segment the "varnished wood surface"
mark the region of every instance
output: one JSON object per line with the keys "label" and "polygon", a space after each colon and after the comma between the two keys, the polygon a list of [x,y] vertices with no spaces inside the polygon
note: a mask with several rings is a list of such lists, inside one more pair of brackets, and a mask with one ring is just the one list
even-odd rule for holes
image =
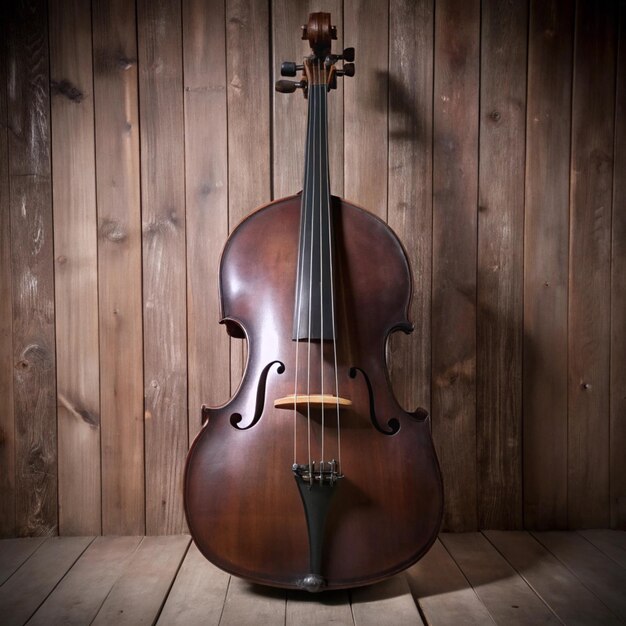
{"label": "varnished wood surface", "polygon": [[3,624],[57,624],[156,623],[165,626],[225,625],[288,626],[335,624],[346,626],[390,624],[397,626],[429,625],[440,626],[510,624],[618,625],[625,621],[626,589],[623,584],[626,563],[618,564],[614,558],[625,550],[626,532],[599,530],[591,532],[539,533],[495,531],[483,533],[443,534],[419,564],[383,583],[352,590],[312,594],[259,587],[229,576],[204,560],[188,536],[20,539],[0,541],[0,562],[6,565],[0,585],[0,608]]}
{"label": "varnished wood surface", "polygon": [[[200,405],[225,402],[240,382],[246,354],[242,339],[229,339],[218,322],[217,263],[227,232],[259,205],[301,189],[305,118],[302,94],[275,94],[272,87],[282,60],[299,61],[305,47],[298,34],[310,11],[329,10],[338,29],[337,47],[356,45],[356,76],[329,95],[331,189],[385,217],[406,246],[413,272],[412,335],[393,338],[387,354],[399,402],[409,411],[420,405],[430,410],[447,489],[447,528],[626,526],[624,391],[624,155],[624,1],[561,0],[468,3],[449,0],[332,0],[131,2],[94,0],[79,30],[69,4],[42,0],[17,0],[3,7],[0,80],[0,368],[0,534],[10,536],[61,532],[143,534],[182,531],[181,461],[200,424]],[[64,206],[74,206],[78,220],[65,220]],[[84,514],[72,515],[72,504],[87,503]],[[95,188],[96,202],[78,200]],[[55,318],[55,291],[62,319]],[[94,315],[94,279],[99,310]],[[101,524],[94,510],[101,502]]]}

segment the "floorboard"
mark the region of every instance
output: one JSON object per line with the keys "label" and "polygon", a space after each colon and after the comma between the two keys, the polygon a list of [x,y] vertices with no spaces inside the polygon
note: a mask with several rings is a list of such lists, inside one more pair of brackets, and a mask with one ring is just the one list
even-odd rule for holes
{"label": "floorboard", "polygon": [[370,586],[355,589],[351,591],[352,609],[355,626],[379,626],[383,624],[392,624],[396,626],[413,625],[423,623],[411,594],[406,577],[400,574],[386,581]]}
{"label": "floorboard", "polygon": [[562,622],[569,625],[600,624],[612,625],[623,623],[593,594],[553,555],[527,532],[486,531],[487,538],[552,610]]}
{"label": "floorboard", "polygon": [[407,577],[413,596],[418,604],[428,624],[443,626],[456,626],[461,623],[468,626],[480,626],[494,623],[490,614],[454,560],[439,540],[421,560],[407,571]]}
{"label": "floorboard", "polygon": [[626,569],[626,532],[622,531],[602,529],[587,530],[579,531],[580,534],[602,552]]}
{"label": "floorboard", "polygon": [[44,537],[34,537],[32,538],[21,538],[9,539],[2,541],[2,559],[0,562],[0,586],[38,549],[45,539]]}
{"label": "floorboard", "polygon": [[623,620],[626,621],[626,573],[623,568],[616,563],[588,541],[578,534],[564,531],[538,532],[532,534],[573,573],[576,577],[608,607]]}
{"label": "floorboard", "polygon": [[141,537],[98,537],[88,547],[29,621],[29,626],[48,626],[52,624],[74,625],[79,626],[91,623],[111,589],[121,575],[140,543]]}
{"label": "floorboard", "polygon": [[24,624],[32,615],[55,587],[78,558],[92,541],[93,537],[54,537],[46,540],[39,548],[0,588],[0,614],[3,626],[18,626]]}
{"label": "floorboard", "polygon": [[111,624],[118,626],[145,624],[152,624],[158,616],[189,545],[190,537],[183,535],[145,537],[126,567],[124,572],[116,582],[92,623],[96,626],[107,626]]}
{"label": "floorboard", "polygon": [[231,576],[221,621],[219,626],[281,626],[285,625],[286,607],[286,592],[282,590],[261,587]]}
{"label": "floorboard", "polygon": [[561,624],[556,616],[486,539],[481,533],[469,533],[465,534],[445,534],[440,538],[494,619],[498,624],[517,625],[540,624]]}
{"label": "floorboard", "polygon": [[431,626],[567,624],[572,626],[625,624],[626,620],[626,532],[605,530],[588,530],[571,532],[485,531],[481,533],[443,534],[423,559],[406,571],[382,583],[356,589],[315,594],[260,587],[231,576],[208,563],[187,535],[138,537],[124,536],[9,539],[0,541],[0,624],[4,626],[61,624],[197,626],[380,626],[427,625]]}
{"label": "floorboard", "polygon": [[229,583],[230,576],[213,565],[200,553],[196,546],[192,542],[169,594],[159,618],[158,625],[163,626],[190,626],[201,625],[205,626],[218,625],[222,614]]}
{"label": "floorboard", "polygon": [[345,591],[332,591],[321,595],[314,595],[304,591],[289,591],[287,597],[285,626],[324,626],[328,624],[335,626],[355,626],[351,608],[349,594]]}

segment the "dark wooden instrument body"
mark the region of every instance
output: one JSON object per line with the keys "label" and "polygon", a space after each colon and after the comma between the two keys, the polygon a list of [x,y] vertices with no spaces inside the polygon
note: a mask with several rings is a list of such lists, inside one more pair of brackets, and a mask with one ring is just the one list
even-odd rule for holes
{"label": "dark wooden instrument body", "polygon": [[[223,406],[204,410],[206,423],[192,445],[185,471],[185,505],[188,523],[195,542],[207,558],[227,572],[267,585],[295,588],[310,566],[307,522],[291,468],[294,453],[293,410],[275,409],[272,400],[294,393],[295,343],[292,339],[300,215],[300,195],[270,203],[243,221],[231,236],[223,252],[220,271],[220,294],[224,322],[232,336],[244,333],[248,343],[248,362],[242,382],[234,397]],[[327,589],[351,587],[381,580],[411,565],[430,547],[440,527],[443,503],[441,476],[430,433],[430,420],[423,412],[407,413],[400,407],[391,390],[385,356],[387,337],[395,330],[411,331],[407,314],[411,291],[411,275],[405,252],[391,228],[372,214],[333,196],[332,207],[334,238],[338,387],[341,396],[352,400],[352,406],[341,411],[342,479],[337,482],[325,531],[323,566]],[[334,390],[333,346],[318,341],[311,344],[311,363],[320,364],[320,345],[323,350],[324,378]],[[318,409],[312,417],[312,457],[320,459],[321,415]],[[337,433],[335,414],[327,409],[325,434],[327,451],[334,449]],[[305,459],[307,417],[297,414],[297,454]],[[321,367],[311,367],[310,387],[317,393],[321,383]]]}

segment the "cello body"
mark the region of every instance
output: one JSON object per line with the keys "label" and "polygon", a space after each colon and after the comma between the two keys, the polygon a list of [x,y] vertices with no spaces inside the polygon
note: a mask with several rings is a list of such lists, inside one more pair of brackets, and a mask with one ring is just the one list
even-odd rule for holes
{"label": "cello body", "polygon": [[[232,399],[218,408],[203,407],[203,425],[189,452],[184,477],[185,510],[190,531],[200,551],[221,569],[254,582],[284,588],[302,588],[312,591],[353,587],[382,580],[410,566],[425,553],[438,535],[443,509],[442,481],[430,431],[430,419],[423,409],[406,413],[392,394],[386,363],[386,343],[391,332],[413,330],[407,315],[411,296],[411,273],[405,251],[397,237],[384,222],[367,211],[327,193],[327,230],[319,220],[319,250],[329,250],[331,261],[328,271],[320,261],[320,275],[331,275],[332,315],[316,336],[311,326],[319,275],[313,275],[315,240],[303,251],[306,227],[303,194],[278,200],[257,210],[233,231],[222,253],[219,278],[222,321],[231,336],[247,338],[248,358],[242,381]],[[298,304],[306,289],[310,289],[306,322],[299,321]],[[309,274],[303,274],[303,265],[310,254]],[[318,217],[311,213],[311,230]],[[328,230],[328,242],[320,234]]]}

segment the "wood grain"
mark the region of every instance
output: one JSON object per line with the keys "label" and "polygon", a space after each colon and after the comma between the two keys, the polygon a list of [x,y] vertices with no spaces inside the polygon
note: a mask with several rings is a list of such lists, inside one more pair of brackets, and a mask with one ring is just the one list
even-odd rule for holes
{"label": "wood grain", "polygon": [[338,626],[354,626],[354,620],[348,591],[327,591],[322,594],[313,594],[303,591],[288,591],[286,609],[285,626],[313,626],[327,624],[332,624]]}
{"label": "wood grain", "polygon": [[218,298],[218,269],[221,252],[228,233],[228,130],[226,96],[226,84],[225,11],[223,2],[206,3],[199,0],[185,0],[183,7],[184,108],[185,112],[185,176],[187,231],[187,310],[188,332],[189,426],[190,439],[200,429],[202,404],[213,406],[226,402],[230,394],[229,341],[223,327],[217,324],[221,317]]}
{"label": "wood grain", "polygon": [[626,533],[622,531],[603,529],[593,529],[591,530],[578,531],[581,535],[601,551],[614,561],[626,568]]}
{"label": "wood grain", "polygon": [[30,537],[28,538],[15,538],[2,541],[2,559],[0,562],[0,586],[30,557],[45,540],[43,537]]}
{"label": "wood grain", "polygon": [[244,580],[231,576],[223,612],[220,621],[220,626],[279,626],[285,624],[286,608],[286,592],[282,590],[252,585]]}
{"label": "wood grain", "polygon": [[[269,40],[270,25],[269,8],[266,3],[259,3],[252,0],[226,0],[226,60],[228,125],[228,192],[229,196],[228,219],[229,233],[248,214],[271,199],[271,181],[270,114],[269,81],[272,75],[267,61],[270,57]],[[231,339],[231,395],[237,389],[247,359],[241,340]]]}
{"label": "wood grain", "polygon": [[385,623],[393,624],[399,626],[421,624],[422,620],[412,597],[406,578],[402,573],[383,582],[353,590],[350,592],[355,626],[375,626]]}
{"label": "wood grain", "polygon": [[624,595],[624,568],[606,558],[604,554],[585,539],[575,533],[559,532],[541,532],[532,534],[578,578],[581,583],[623,621],[626,617],[626,595]]}
{"label": "wood grain", "polygon": [[344,0],[344,39],[358,51],[358,69],[355,77],[344,79],[345,135],[344,158],[344,192],[345,198],[365,208],[383,219],[387,220],[387,183],[388,137],[387,121],[388,107],[388,78],[389,14],[388,1],[362,0]]}
{"label": "wood grain", "polygon": [[407,571],[407,579],[413,595],[428,624],[455,626],[460,623],[478,626],[494,623],[492,618],[453,559],[439,540],[438,540],[421,560]]}
{"label": "wood grain", "polygon": [[10,537],[15,535],[15,429],[13,387],[13,366],[12,295],[11,239],[10,216],[8,129],[6,124],[7,116],[7,33],[6,6],[0,9],[0,33],[2,41],[0,45],[0,207],[4,207],[0,212],[0,537]]}
{"label": "wood grain", "polygon": [[182,497],[182,475],[188,442],[187,393],[186,300],[184,153],[181,8],[179,3],[169,0],[156,3],[140,0],[137,6],[139,78],[142,213],[144,342],[146,533],[151,534],[179,533],[185,528]]}
{"label": "wood grain", "polygon": [[528,7],[522,2],[506,3],[491,0],[481,3],[481,50],[478,244],[477,267],[477,422],[478,528],[502,528],[513,529],[522,527],[522,357],[524,185],[526,90]]}
{"label": "wood grain", "polygon": [[433,172],[433,271],[432,332],[432,396],[433,434],[444,477],[444,529],[459,531],[477,528],[476,442],[476,272],[477,187],[479,42],[480,22],[479,2],[444,0],[437,7],[435,18],[435,54]]}
{"label": "wood grain", "polygon": [[3,626],[22,626],[33,614],[83,552],[92,541],[94,537],[53,537],[47,539],[44,543],[32,556],[0,589],[0,610]]}
{"label": "wood grain", "polygon": [[562,623],[583,626],[587,624],[619,624],[617,617],[595,596],[554,556],[530,535],[525,532],[488,531],[485,536],[553,611]]}
{"label": "wood grain", "polygon": [[170,591],[157,623],[166,626],[174,625],[189,626],[219,624],[230,579],[229,575],[215,567],[200,553],[195,544],[191,544]]}
{"label": "wood grain", "polygon": [[132,555],[122,573],[113,586],[92,622],[96,626],[101,626],[113,623],[121,625],[151,624],[155,623],[161,609],[163,601],[174,580],[187,551],[190,540],[188,536],[177,535],[166,537],[146,537]]}
{"label": "wood grain", "polygon": [[143,534],[145,530],[142,319],[141,215],[139,165],[139,135],[136,28],[134,4],[119,0],[94,0],[92,4],[94,76],[96,170],[97,174],[99,323],[100,343],[101,450],[102,480],[102,532],[106,534]]}
{"label": "wood grain", "polygon": [[[86,4],[21,0],[3,5],[0,80],[0,234],[0,535],[42,535],[77,531],[88,517],[97,525],[97,483],[100,479],[102,532],[141,534],[147,532],[177,532],[184,528],[180,494],[181,470],[189,436],[198,431],[200,403],[219,404],[238,384],[246,358],[245,341],[229,339],[218,324],[217,263],[226,234],[259,205],[300,188],[305,103],[300,94],[272,94],[281,60],[299,60],[307,49],[298,32],[311,10],[330,10],[340,36],[334,47],[356,46],[356,76],[330,94],[331,178],[333,191],[353,197],[388,220],[406,245],[414,273],[413,334],[392,339],[387,354],[395,389],[406,408],[430,408],[447,492],[446,526],[453,529],[520,526],[520,496],[525,527],[536,529],[594,526],[626,527],[624,364],[626,345],[624,177],[624,1],[530,0],[525,34],[526,2],[481,3],[477,0],[345,1],[162,0],[136,3],[93,0],[90,20]],[[95,124],[96,208],[89,182],[93,166],[91,106]],[[87,417],[97,419],[100,393],[100,451]],[[99,314],[93,315],[96,279]]]}
{"label": "wood grain", "polygon": [[534,1],[530,3],[529,26],[524,240],[523,448],[524,486],[524,525],[529,528],[565,528],[567,524],[567,327],[569,217],[568,213],[572,75],[573,5],[569,0]]}
{"label": "wood grain", "polygon": [[470,534],[446,534],[441,537],[443,543],[461,569],[497,624],[523,625],[535,623],[550,624],[561,624],[559,620],[510,565],[480,533]]}
{"label": "wood grain", "polygon": [[[581,0],[577,5],[572,112],[572,143],[570,188],[569,303],[568,330],[568,523],[571,528],[608,526],[610,519],[609,482],[609,418],[610,310],[607,300],[610,289],[610,258],[615,88],[616,16],[614,3]],[[597,72],[598,67],[604,68],[602,73]]]}
{"label": "wood grain", "polygon": [[614,147],[612,233],[611,254],[611,302],[610,425],[610,487],[611,527],[626,530],[626,456],[623,452],[626,446],[626,378],[623,374],[626,370],[626,181],[623,173],[626,171],[626,3],[622,1],[619,5],[619,45],[617,61],[616,109]]}
{"label": "wood grain", "polygon": [[141,541],[140,537],[125,536],[121,537],[98,537],[89,546],[38,609],[29,622],[31,626],[55,624],[74,625],[79,626],[91,623],[117,580],[121,576]]}
{"label": "wood grain", "polygon": [[431,370],[431,309],[432,263],[432,130],[434,4],[433,0],[408,1],[404,0],[392,0],[390,5],[389,44],[389,93],[388,98],[389,152],[388,175],[388,223],[401,239],[407,252],[413,276],[413,295],[410,308],[409,318],[415,327],[412,335],[394,334],[388,347],[388,363],[395,392],[402,406],[410,412],[420,405],[430,412]]}
{"label": "wood grain", "polygon": [[13,370],[15,430],[15,458],[16,530],[19,535],[49,535],[57,532],[57,469],[55,335],[52,208],[50,164],[50,150],[48,30],[46,4],[41,1],[14,3],[9,10],[9,29],[7,45],[8,83],[9,176],[10,197],[13,328]]}
{"label": "wood grain", "polygon": [[52,179],[54,213],[55,289],[57,372],[57,400],[59,533],[66,535],[100,534],[101,530],[100,418],[96,207],[94,145],[94,110],[91,44],[91,9],[89,0],[52,0],[49,4],[50,64],[52,91],[51,113]]}

